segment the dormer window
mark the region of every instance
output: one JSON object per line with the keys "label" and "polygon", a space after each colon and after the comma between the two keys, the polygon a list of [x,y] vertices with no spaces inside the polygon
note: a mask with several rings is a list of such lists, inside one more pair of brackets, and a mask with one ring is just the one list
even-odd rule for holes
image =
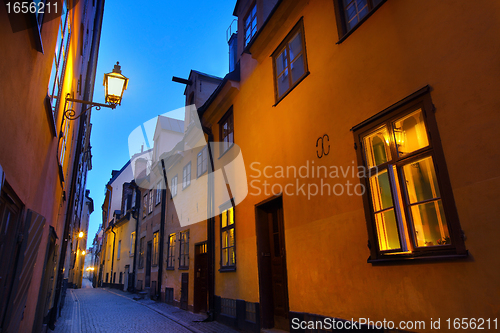
{"label": "dormer window", "polygon": [[257,8],[255,3],[252,8],[248,14],[245,19],[245,46],[247,46],[249,42],[256,33],[257,31],[257,21],[256,12]]}

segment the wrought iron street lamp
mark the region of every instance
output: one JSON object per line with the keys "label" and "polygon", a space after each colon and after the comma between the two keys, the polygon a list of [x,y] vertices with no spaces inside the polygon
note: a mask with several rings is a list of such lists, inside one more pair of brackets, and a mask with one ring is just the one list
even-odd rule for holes
{"label": "wrought iron street lamp", "polygon": [[[71,98],[69,92],[66,96],[64,111],[64,117],[70,120],[78,119],[94,106],[98,110],[104,107],[115,109],[117,105],[121,105],[123,93],[127,88],[129,79],[121,74],[121,67],[118,62],[114,67],[112,72],[104,74],[104,79],[103,84],[105,87],[105,100],[106,104],[99,103]],[[84,104],[89,106],[86,110],[77,115],[74,109],[68,109],[68,102],[74,102]]]}

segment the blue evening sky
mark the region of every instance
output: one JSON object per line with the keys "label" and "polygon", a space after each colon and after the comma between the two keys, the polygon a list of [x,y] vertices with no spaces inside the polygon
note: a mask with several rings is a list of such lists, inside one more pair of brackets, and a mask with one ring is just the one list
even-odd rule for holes
{"label": "blue evening sky", "polygon": [[104,90],[102,83],[104,73],[111,72],[115,63],[119,60],[123,74],[130,79],[128,89],[124,93],[122,105],[113,110],[104,108],[99,111],[93,110],[91,139],[93,168],[88,174],[87,186],[94,201],[94,211],[90,218],[87,247],[92,246],[92,242],[99,225],[102,221],[102,208],[106,183],[110,180],[112,170],[120,170],[129,159],[128,136],[132,131],[143,123],[157,116],[184,106],[185,98],[183,94],[185,85],[173,82],[172,76],[187,78],[191,69],[222,77],[228,72],[228,46],[226,40],[226,31],[235,17],[232,14],[236,0],[198,1],[147,1],[143,2],[110,0],[106,0],[96,78],[96,84],[93,101],[102,103],[104,99]]}

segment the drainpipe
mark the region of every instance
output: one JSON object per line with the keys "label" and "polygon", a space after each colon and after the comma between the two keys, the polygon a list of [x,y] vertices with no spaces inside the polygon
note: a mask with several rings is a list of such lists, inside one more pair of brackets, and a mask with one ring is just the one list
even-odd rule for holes
{"label": "drainpipe", "polygon": [[162,189],[162,196],[161,201],[162,199],[161,214],[160,229],[159,252],[159,260],[158,281],[157,286],[158,290],[158,294],[161,299],[162,278],[163,266],[163,257],[165,232],[164,231],[165,227],[166,209],[165,200],[166,202],[166,189]]}
{"label": "drainpipe", "polygon": [[111,231],[114,235],[113,240],[112,259],[111,268],[111,275],[110,280],[113,281],[113,285],[114,284],[113,275],[114,256],[115,250],[115,246],[116,234],[113,230],[114,226],[114,220],[113,223],[111,226]]}
{"label": "drainpipe", "polygon": [[159,256],[158,281],[157,283],[158,293],[161,299],[162,278],[163,266],[163,262],[164,240],[165,235],[164,228],[165,230],[166,208],[166,201],[167,195],[166,197],[167,180],[164,161],[161,159],[163,173],[165,184],[165,189],[161,189],[161,212],[160,229],[159,252]]}
{"label": "drainpipe", "polygon": [[134,181],[134,189],[132,194],[136,196],[135,205],[135,206],[133,210],[132,216],[135,220],[135,238],[134,243],[132,246],[134,247],[133,266],[133,278],[134,282],[133,284],[132,291],[135,292],[136,281],[136,269],[137,243],[138,238],[139,234],[138,235],[139,229],[139,225],[138,221],[139,217],[138,210],[139,200],[137,200],[137,186]]}
{"label": "drainpipe", "polygon": [[213,211],[214,213],[214,198],[214,177],[213,173],[214,169],[214,165],[211,147],[211,143],[214,141],[211,129],[203,126],[202,128],[204,133],[209,137],[207,142],[210,164],[211,168],[208,173],[207,196],[207,213],[208,217],[207,222],[207,231],[208,277],[207,281],[208,283],[208,317],[205,321],[213,321],[215,318],[215,234],[214,227],[215,221]]}

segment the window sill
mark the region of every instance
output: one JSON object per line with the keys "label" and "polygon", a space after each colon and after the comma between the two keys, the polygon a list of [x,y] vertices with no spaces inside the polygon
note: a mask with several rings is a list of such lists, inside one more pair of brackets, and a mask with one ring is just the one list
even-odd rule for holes
{"label": "window sill", "polygon": [[400,255],[386,256],[382,258],[374,259],[368,258],[367,262],[373,265],[382,264],[389,264],[393,263],[396,264],[409,263],[413,263],[429,261],[441,261],[458,260],[465,259],[469,257],[468,250],[463,254],[459,254],[455,253],[449,254],[440,254],[434,253],[431,255],[422,255],[418,256],[412,255]]}
{"label": "window sill", "polygon": [[272,106],[275,107],[290,93],[310,74],[310,73],[308,70],[291,88],[280,97],[278,98],[276,103]]}
{"label": "window sill", "polygon": [[225,272],[235,272],[236,270],[236,266],[231,266],[229,267],[223,267],[218,270],[218,271],[222,273]]}
{"label": "window sill", "polygon": [[178,270],[189,270],[189,267],[179,267]]}
{"label": "window sill", "polygon": [[175,267],[166,267],[166,270],[170,271],[174,271],[175,269]]}
{"label": "window sill", "polygon": [[190,182],[189,184],[182,188],[183,191],[190,186]]}

